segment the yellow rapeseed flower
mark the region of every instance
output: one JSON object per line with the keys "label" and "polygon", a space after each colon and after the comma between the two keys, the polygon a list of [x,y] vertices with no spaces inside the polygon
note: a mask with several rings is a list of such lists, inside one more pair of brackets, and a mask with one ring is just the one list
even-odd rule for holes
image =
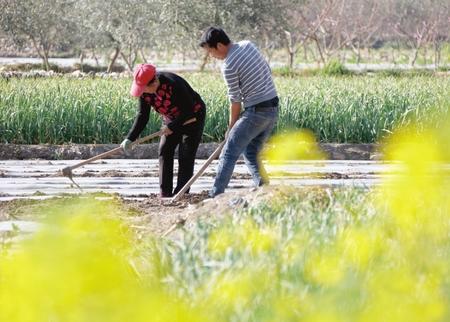
{"label": "yellow rapeseed flower", "polygon": [[343,260],[352,267],[363,272],[367,270],[371,260],[377,257],[383,250],[384,245],[383,244],[382,235],[377,227],[373,227],[367,228],[348,228],[342,232],[337,241],[336,253],[341,254]]}
{"label": "yellow rapeseed flower", "polygon": [[62,321],[67,322],[94,321],[98,322],[107,321],[195,321],[206,320],[200,312],[195,313],[182,301],[165,292],[158,281],[148,280],[143,284],[130,263],[133,250],[133,235],[127,230],[122,222],[110,215],[115,209],[109,204],[91,199],[81,200],[70,208],[70,214],[65,214],[68,208],[52,209],[54,220],[48,221],[40,231],[22,243],[8,256],[0,258],[0,321],[17,322],[42,321]]}
{"label": "yellow rapeseed flower", "polygon": [[262,158],[267,159],[269,163],[275,164],[280,162],[284,162],[290,160],[321,160],[325,158],[325,154],[320,148],[316,140],[314,135],[311,131],[303,129],[304,130],[293,131],[274,135],[268,142],[262,153]]}
{"label": "yellow rapeseed flower", "polygon": [[305,265],[305,275],[307,279],[314,283],[327,287],[335,286],[340,283],[345,273],[342,263],[340,255],[336,252],[332,251],[327,252],[325,251],[317,251],[308,258]]}

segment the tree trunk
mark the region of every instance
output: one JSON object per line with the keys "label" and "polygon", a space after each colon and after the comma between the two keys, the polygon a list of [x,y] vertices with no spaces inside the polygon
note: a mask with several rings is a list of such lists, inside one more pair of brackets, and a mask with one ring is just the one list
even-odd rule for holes
{"label": "tree trunk", "polygon": [[33,46],[38,54],[38,56],[42,59],[43,63],[42,63],[46,71],[48,71],[50,66],[49,65],[48,59],[48,55],[46,52],[45,48],[42,48],[42,51],[41,49],[34,37],[32,37],[30,36],[31,41],[32,39]]}
{"label": "tree trunk", "polygon": [[46,72],[50,70],[50,66],[49,62],[48,53],[46,50],[43,50],[43,60]]}
{"label": "tree trunk", "polygon": [[435,69],[437,69],[438,68],[440,64],[441,52],[440,45],[439,41],[435,41],[434,44],[434,59]]}
{"label": "tree trunk", "polygon": [[290,51],[289,54],[289,68],[292,69],[293,69],[294,59],[294,55],[295,55],[293,51]]}
{"label": "tree trunk", "polygon": [[84,55],[84,53],[82,50],[79,57],[80,65],[80,71],[83,72]]}
{"label": "tree trunk", "polygon": [[394,64],[396,64],[395,53],[395,49],[393,46],[391,49],[391,56],[392,64],[396,65]]}
{"label": "tree trunk", "polygon": [[399,43],[398,39],[396,43],[397,45],[396,47],[398,55],[397,57],[400,61],[400,64],[402,59],[403,59],[402,54],[400,41]]}
{"label": "tree trunk", "polygon": [[132,51],[131,50],[130,48],[130,54],[131,70],[129,71],[133,72],[134,67],[136,63],[138,56],[138,50],[136,49]]}
{"label": "tree trunk", "polygon": [[359,41],[358,40],[357,51],[357,65],[359,65],[361,61],[361,45]]}
{"label": "tree trunk", "polygon": [[132,73],[133,69],[131,59],[132,54],[130,51],[130,54],[128,58],[127,58],[123,52],[119,53],[121,54],[122,58],[125,62],[130,72],[131,71]]}
{"label": "tree trunk", "polygon": [[411,66],[414,67],[417,59],[418,57],[420,47],[418,47],[414,49],[414,53],[412,59],[410,63]]}
{"label": "tree trunk", "polygon": [[95,50],[93,50],[92,53],[92,58],[95,60],[97,68],[99,65],[99,63],[98,58],[95,52]]}
{"label": "tree trunk", "polygon": [[319,40],[316,38],[314,38],[319,54],[320,58],[320,60],[323,64],[324,66],[326,63],[326,61],[322,52],[322,48],[321,48]]}
{"label": "tree trunk", "polygon": [[286,38],[287,42],[288,62],[288,66],[291,70],[293,68],[295,51],[294,52],[292,37],[291,33],[289,31],[285,31]]}
{"label": "tree trunk", "polygon": [[148,63],[148,62],[143,51],[143,49],[140,49],[139,52],[141,55],[141,57],[144,63]]}
{"label": "tree trunk", "polygon": [[107,69],[107,73],[111,73],[113,67],[120,53],[120,48],[118,45],[115,49],[115,51],[112,59]]}
{"label": "tree trunk", "polygon": [[269,65],[272,61],[274,53],[274,51],[270,49],[265,49],[267,50],[264,50],[265,55],[267,59],[267,63],[268,61]]}
{"label": "tree trunk", "polygon": [[308,60],[307,47],[307,46],[305,42],[303,44],[303,48],[304,58],[305,64]]}
{"label": "tree trunk", "polygon": [[427,50],[427,46],[424,46],[424,54],[423,52],[424,60],[424,64],[426,67],[427,63],[427,54],[428,54]]}
{"label": "tree trunk", "polygon": [[45,41],[42,46],[43,48],[42,53],[43,51],[44,57],[44,61],[46,70],[48,71],[50,70],[49,57],[50,50],[51,46],[47,43]]}
{"label": "tree trunk", "polygon": [[204,55],[202,61],[200,65],[200,71],[203,72],[205,68],[207,63],[208,63],[209,54],[208,53],[204,53],[206,54]]}
{"label": "tree trunk", "polygon": [[271,47],[270,35],[268,35],[265,31],[263,35],[264,41],[264,45],[262,49],[266,58],[268,63],[270,64],[272,60],[274,52],[272,45]]}

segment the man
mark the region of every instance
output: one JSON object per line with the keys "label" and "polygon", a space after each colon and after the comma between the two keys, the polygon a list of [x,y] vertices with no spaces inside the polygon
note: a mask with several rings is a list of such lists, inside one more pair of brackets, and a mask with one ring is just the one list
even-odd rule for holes
{"label": "man", "polygon": [[[271,74],[270,67],[254,44],[248,41],[232,43],[226,33],[221,28],[209,27],[202,36],[200,44],[210,55],[219,60],[223,60],[222,71],[228,90],[228,95],[231,103],[228,129],[225,135],[226,141],[220,157],[217,174],[210,196],[214,197],[224,192],[231,178],[236,163],[242,152],[246,164],[252,176],[256,186],[268,183],[267,174],[258,157],[264,143],[272,132],[278,117],[278,98]],[[241,115],[241,107],[245,108]]]}
{"label": "man", "polygon": [[[203,133],[206,111],[205,105],[199,94],[182,78],[175,74],[167,72],[157,72],[155,66],[148,64],[141,64],[136,67],[132,86],[130,91],[131,95],[139,98],[138,112],[133,125],[125,140],[120,144],[126,153],[130,149],[132,141],[136,140],[148,122],[151,108],[162,115],[164,124],[159,145],[159,171],[160,197],[170,197],[180,191],[193,175],[195,157]],[[179,146],[177,187],[173,191],[173,168],[175,149]]]}

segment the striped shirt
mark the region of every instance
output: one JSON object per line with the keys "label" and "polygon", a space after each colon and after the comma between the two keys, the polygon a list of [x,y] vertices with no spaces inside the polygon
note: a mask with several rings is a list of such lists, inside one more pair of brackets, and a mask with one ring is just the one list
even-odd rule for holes
{"label": "striped shirt", "polygon": [[228,95],[231,102],[239,102],[243,103],[244,108],[273,98],[277,96],[276,89],[271,74],[270,67],[260,52],[252,42],[248,41],[242,41],[237,43],[233,43],[230,48],[222,66],[222,72],[228,88]]}

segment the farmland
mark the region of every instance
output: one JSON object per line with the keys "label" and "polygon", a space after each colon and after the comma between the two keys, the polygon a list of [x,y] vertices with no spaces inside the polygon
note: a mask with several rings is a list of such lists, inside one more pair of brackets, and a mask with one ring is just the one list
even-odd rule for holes
{"label": "farmland", "polygon": [[[432,114],[446,111],[450,103],[450,78],[428,76],[406,77],[362,76],[334,77],[321,76],[307,77],[295,77],[277,76],[275,80],[281,101],[279,122],[276,131],[305,128],[312,130],[320,142],[351,143],[371,143],[378,142],[397,127],[406,125],[414,121],[420,124],[430,120]],[[74,79],[57,77],[30,79],[0,79],[0,139],[2,143],[29,144],[100,143],[119,143],[131,127],[137,104],[128,94],[131,81],[127,79]],[[225,85],[220,75],[212,73],[196,73],[184,75],[203,98],[208,109],[203,142],[218,142],[223,138],[228,118],[228,104]],[[149,124],[142,135],[154,132],[160,128],[161,122],[157,113],[151,113]]]}
{"label": "farmland", "polygon": [[[297,78],[277,76],[276,82],[281,98],[281,111],[277,131],[284,145],[269,147],[265,158],[272,167],[293,153],[299,159],[308,159],[317,148],[314,138],[292,129],[308,128],[322,142],[384,142],[384,163],[370,162],[374,167],[395,165],[394,171],[380,171],[376,186],[345,185],[362,173],[329,173],[317,160],[296,164],[296,171],[271,171],[274,185],[251,190],[235,186],[242,181],[234,181],[229,192],[213,199],[206,199],[205,182],[179,203],[167,205],[148,190],[151,184],[156,185],[156,166],[150,167],[144,162],[110,160],[86,167],[77,180],[88,191],[81,194],[56,172],[68,161],[4,161],[0,173],[8,198],[19,192],[26,198],[0,202],[0,222],[11,222],[13,228],[0,236],[0,320],[21,321],[52,316],[59,320],[136,321],[297,321],[447,321],[449,317],[450,261],[448,232],[450,228],[449,181],[448,117],[450,82],[448,78],[359,76],[333,77],[320,76]],[[129,79],[71,79],[57,78],[1,80],[1,110],[2,141],[14,143],[118,143],[127,131],[134,117],[136,103],[128,97]],[[216,74],[185,74],[205,100],[209,109],[204,141],[220,141],[226,126],[228,105],[222,80]],[[337,180],[337,185],[324,184],[307,186],[305,181],[314,178]],[[34,233],[27,234],[13,223],[40,224]],[[153,113],[147,132],[156,131],[161,123]],[[123,185],[129,181],[134,190],[125,198]],[[110,193],[98,193],[99,181],[108,186]],[[240,169],[233,180],[250,180]],[[31,190],[48,185],[54,194]],[[292,175],[302,184],[293,187]]]}

